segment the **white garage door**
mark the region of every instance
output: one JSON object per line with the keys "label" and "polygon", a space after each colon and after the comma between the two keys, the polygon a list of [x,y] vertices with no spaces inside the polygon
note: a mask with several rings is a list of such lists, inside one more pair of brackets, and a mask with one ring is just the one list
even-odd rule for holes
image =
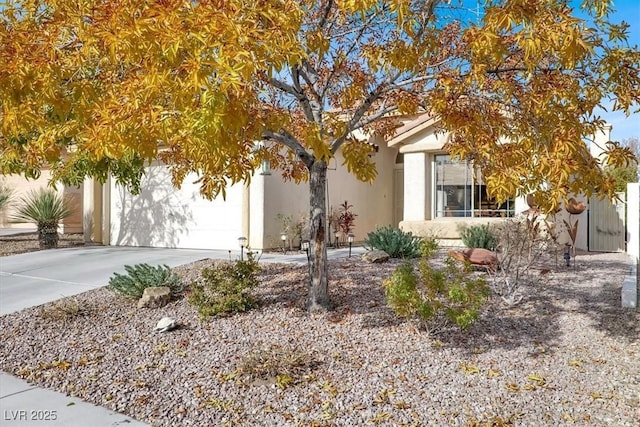
{"label": "white garage door", "polygon": [[152,166],[147,168],[147,173],[143,180],[140,194],[132,195],[112,181],[110,201],[111,245],[209,249],[236,249],[242,230],[242,201],[243,187],[240,183],[227,189],[225,201],[220,197],[212,201],[204,199],[199,193],[199,185],[192,182],[196,180],[195,174],[186,177],[181,188],[177,189],[172,186],[168,169],[163,166]]}

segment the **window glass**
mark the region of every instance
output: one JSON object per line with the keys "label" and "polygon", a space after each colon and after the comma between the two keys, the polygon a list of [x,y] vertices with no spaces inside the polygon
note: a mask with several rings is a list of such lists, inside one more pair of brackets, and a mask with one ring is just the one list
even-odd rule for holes
{"label": "window glass", "polygon": [[434,159],[435,177],[435,217],[510,217],[514,215],[514,200],[509,200],[499,205],[487,196],[486,186],[478,169],[474,170],[469,162],[453,160],[449,155],[436,155]]}

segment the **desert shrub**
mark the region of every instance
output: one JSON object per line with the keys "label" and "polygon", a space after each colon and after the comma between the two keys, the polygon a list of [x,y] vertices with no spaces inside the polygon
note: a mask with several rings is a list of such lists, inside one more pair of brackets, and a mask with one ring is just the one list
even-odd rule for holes
{"label": "desert shrub", "polygon": [[216,263],[202,271],[200,279],[191,284],[187,297],[188,302],[196,307],[201,317],[206,318],[212,316],[226,316],[236,312],[244,312],[256,306],[257,302],[249,292],[259,284],[258,277],[260,268],[252,253],[247,253],[247,260],[239,260],[232,262]]}
{"label": "desert shrub", "polygon": [[421,248],[423,240],[421,237],[415,236],[410,232],[405,232],[387,225],[386,227],[378,228],[373,232],[369,232],[365,241],[365,245],[372,248],[382,250],[389,254],[393,258],[414,258],[420,255]]}
{"label": "desert shrub", "polygon": [[474,225],[468,226],[461,231],[461,239],[465,246],[469,248],[481,248],[495,251],[497,243],[496,239],[491,229],[487,223],[483,225]]}
{"label": "desert shrub", "polygon": [[[531,267],[551,248],[556,247],[557,234],[553,225],[548,222],[538,213],[531,215],[521,215],[515,218],[510,218],[495,229],[497,241],[496,247],[499,263],[492,279],[492,286],[495,292],[509,305],[514,305],[521,301],[523,296],[520,292],[521,285],[531,279],[530,275]],[[536,280],[539,280],[539,275],[536,275]]]}
{"label": "desert shrub", "polygon": [[401,265],[383,285],[387,302],[398,316],[416,320],[422,327],[431,332],[435,332],[448,324],[455,324],[461,329],[466,329],[478,319],[479,313],[489,294],[489,288],[484,278],[475,275],[468,263],[462,269],[450,258],[445,259],[445,267],[441,269],[434,269],[430,263],[430,258],[433,253],[433,247],[425,246],[416,271],[412,263],[408,261]]}
{"label": "desert shrub", "polygon": [[43,319],[66,322],[78,317],[86,315],[90,311],[83,307],[82,307],[76,298],[63,298],[63,299],[46,304],[40,309],[39,314]]}
{"label": "desert shrub", "polygon": [[239,361],[234,374],[238,376],[244,381],[267,380],[273,380],[279,388],[285,389],[289,386],[298,384],[319,365],[319,361],[311,354],[302,349],[285,347],[278,344],[273,344],[265,348],[261,348],[253,350]]}
{"label": "desert shrub", "polygon": [[40,248],[45,249],[57,247],[58,237],[57,231],[59,223],[65,218],[69,217],[73,211],[67,204],[64,198],[51,189],[40,188],[42,189],[30,191],[26,196],[20,198],[16,211],[10,219],[13,222],[28,222],[35,223],[38,229]]}
{"label": "desert shrub", "polygon": [[165,286],[171,289],[172,296],[177,297],[181,295],[184,291],[184,284],[178,275],[172,272],[169,267],[165,265],[153,267],[147,264],[138,264],[133,266],[125,265],[126,274],[115,273],[110,279],[107,288],[127,298],[138,299],[142,297],[145,288],[150,287],[154,287]]}
{"label": "desert shrub", "polygon": [[[498,267],[492,277],[492,287],[507,305],[514,305],[520,302],[523,297],[520,290],[522,284],[531,281],[531,267],[551,248],[556,247],[557,233],[554,226],[538,213],[531,215],[522,215],[509,219],[496,228]],[[535,275],[537,281],[540,275]]]}

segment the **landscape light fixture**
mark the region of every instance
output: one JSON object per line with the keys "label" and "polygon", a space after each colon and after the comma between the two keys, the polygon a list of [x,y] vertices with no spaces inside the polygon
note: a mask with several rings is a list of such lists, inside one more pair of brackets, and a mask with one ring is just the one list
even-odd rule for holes
{"label": "landscape light fixture", "polygon": [[347,236],[347,238],[349,246],[349,253],[348,257],[350,258],[351,257],[352,245],[354,241],[354,234],[352,233],[348,233]]}
{"label": "landscape light fixture", "polygon": [[280,237],[282,244],[283,253],[287,254],[286,253],[286,246],[287,234],[284,232],[282,232],[280,236]]}
{"label": "landscape light fixture", "polygon": [[310,251],[310,240],[302,240],[301,243],[301,249],[305,251],[306,252],[307,260],[308,272],[309,284],[311,284],[311,272]]}
{"label": "landscape light fixture", "polygon": [[305,251],[307,257],[308,263],[310,260],[310,251],[309,253],[310,247],[310,241],[308,240],[302,240],[301,243],[301,249]]}
{"label": "landscape light fixture", "polygon": [[242,236],[238,238],[238,242],[241,249],[240,259],[242,262],[243,258],[243,253],[247,243],[247,238],[243,236]]}

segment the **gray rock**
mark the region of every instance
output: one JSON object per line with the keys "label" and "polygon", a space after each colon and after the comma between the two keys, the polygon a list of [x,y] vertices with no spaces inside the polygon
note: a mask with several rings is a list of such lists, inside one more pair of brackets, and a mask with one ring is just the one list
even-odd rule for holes
{"label": "gray rock", "polygon": [[145,288],[142,296],[137,304],[138,308],[157,308],[162,307],[169,303],[171,299],[171,288],[164,286],[160,287],[151,287]]}
{"label": "gray rock", "polygon": [[156,331],[163,332],[169,331],[176,328],[177,324],[176,320],[170,317],[163,317],[157,324],[154,330]]}
{"label": "gray rock", "polygon": [[379,250],[371,250],[362,255],[362,259],[368,262],[373,263],[382,263],[388,261],[390,257],[389,256],[385,251]]}

